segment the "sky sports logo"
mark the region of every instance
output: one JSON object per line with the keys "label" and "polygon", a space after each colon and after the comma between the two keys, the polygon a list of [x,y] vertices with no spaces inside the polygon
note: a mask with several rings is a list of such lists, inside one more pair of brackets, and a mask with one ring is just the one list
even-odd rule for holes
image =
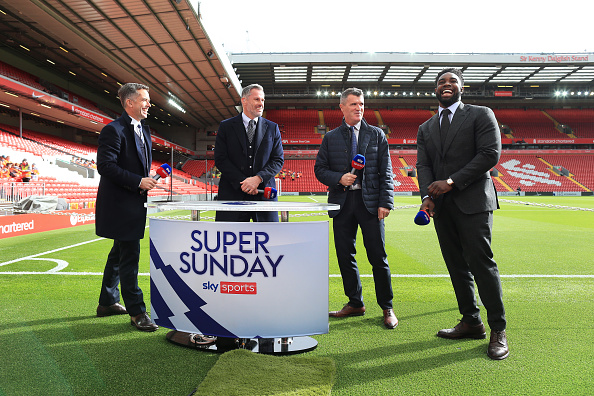
{"label": "sky sports logo", "polygon": [[221,294],[250,294],[254,295],[257,294],[257,282],[221,282],[218,284],[209,282],[203,283],[203,289],[206,290],[212,291],[216,293],[219,289]]}

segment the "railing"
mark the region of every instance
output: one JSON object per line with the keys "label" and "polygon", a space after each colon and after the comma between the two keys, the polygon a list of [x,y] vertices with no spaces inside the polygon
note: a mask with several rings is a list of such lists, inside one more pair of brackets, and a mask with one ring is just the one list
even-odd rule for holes
{"label": "railing", "polygon": [[32,184],[21,182],[0,182],[0,202],[9,203],[13,203],[17,202],[23,198],[33,195],[45,195],[46,188],[45,187],[45,183],[32,183]]}

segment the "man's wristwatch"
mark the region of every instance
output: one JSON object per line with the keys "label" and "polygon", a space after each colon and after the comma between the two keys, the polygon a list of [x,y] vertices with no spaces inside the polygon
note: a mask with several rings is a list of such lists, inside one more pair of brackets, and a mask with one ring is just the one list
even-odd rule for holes
{"label": "man's wristwatch", "polygon": [[454,182],[451,178],[448,178],[446,181],[447,184],[451,186],[455,183]]}

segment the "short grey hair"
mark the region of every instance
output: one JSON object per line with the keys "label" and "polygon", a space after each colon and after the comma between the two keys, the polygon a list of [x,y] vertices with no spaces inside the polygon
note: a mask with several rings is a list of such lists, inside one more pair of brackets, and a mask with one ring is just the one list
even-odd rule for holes
{"label": "short grey hair", "polygon": [[257,84],[252,84],[243,88],[242,93],[242,98],[247,98],[250,94],[253,89],[261,90],[263,93],[264,89],[261,85]]}
{"label": "short grey hair", "polygon": [[348,88],[343,91],[340,98],[340,102],[341,104],[345,104],[348,96],[353,95],[357,97],[360,97],[364,95],[363,91],[360,89],[356,88],[352,87],[354,88]]}
{"label": "short grey hair", "polygon": [[131,99],[136,97],[138,91],[143,89],[149,91],[149,87],[143,84],[137,83],[126,83],[119,88],[118,93],[119,99],[124,109],[126,106],[125,104],[127,99]]}

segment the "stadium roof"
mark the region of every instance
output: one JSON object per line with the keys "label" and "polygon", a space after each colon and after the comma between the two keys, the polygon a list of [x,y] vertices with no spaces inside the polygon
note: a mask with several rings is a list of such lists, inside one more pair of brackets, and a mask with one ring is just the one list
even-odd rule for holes
{"label": "stadium roof", "polygon": [[[337,102],[332,94],[354,85],[368,92],[368,104],[391,107],[425,106],[437,104],[433,96],[433,79],[438,70],[451,66],[463,69],[466,77],[465,100],[476,100],[488,105],[537,106],[541,104],[594,107],[594,53],[560,54],[456,54],[434,53],[287,53],[227,54],[211,40],[195,10],[185,0],[34,0],[0,0],[0,53],[2,60],[113,110],[121,111],[115,96],[120,83],[134,81],[147,83],[151,88],[151,98],[156,107],[150,114],[151,125],[189,126],[203,130],[217,125],[222,120],[236,114],[241,86],[257,82],[266,88],[267,108],[299,106],[335,107]],[[7,98],[21,108],[26,108],[26,101]],[[38,112],[45,116],[53,110],[42,109]],[[39,103],[33,101],[31,107],[39,108]]]}
{"label": "stadium roof", "polygon": [[[151,99],[164,111],[152,113],[164,124],[177,124],[179,120],[196,127],[205,127],[237,113],[235,107],[239,101],[239,83],[225,54],[220,57],[217,47],[210,40],[193,9],[184,1],[144,0],[103,0],[99,2],[88,0],[1,0],[0,5],[0,33],[1,37],[0,48],[5,51],[5,61],[11,55],[28,60],[34,66],[64,76],[65,84],[81,85],[109,96],[109,101],[120,105],[114,98],[121,82],[143,82],[151,87]],[[63,89],[73,89],[69,85]]]}
{"label": "stadium roof", "polygon": [[551,99],[557,91],[577,94],[591,104],[594,100],[594,53],[566,54],[455,54],[433,53],[288,53],[254,54],[234,53],[229,56],[243,85],[258,82],[266,88],[267,98],[310,97],[323,95],[329,91],[339,92],[350,86],[355,86],[387,99],[396,97],[405,98],[411,96],[425,98],[432,95],[436,73],[446,67],[457,67],[464,71],[466,93],[476,97],[495,98],[498,94],[513,98],[526,99],[542,98]]}

